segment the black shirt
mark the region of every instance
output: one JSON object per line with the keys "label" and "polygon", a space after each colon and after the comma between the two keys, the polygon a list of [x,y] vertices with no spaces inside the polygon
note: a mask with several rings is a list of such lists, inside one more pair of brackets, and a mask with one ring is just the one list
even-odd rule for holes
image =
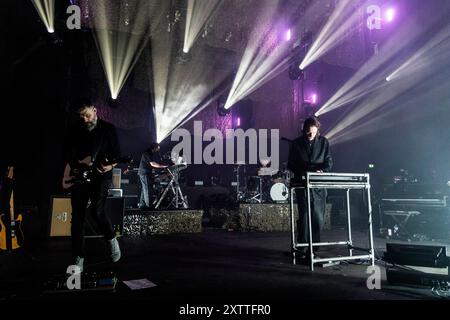
{"label": "black shirt", "polygon": [[305,172],[314,172],[320,170],[327,172],[331,170],[332,166],[332,160],[328,140],[322,136],[317,136],[314,140],[310,141],[305,137],[303,136],[293,140],[290,146],[288,164],[288,168],[295,174],[294,182],[301,182],[301,177],[307,173]]}
{"label": "black shirt", "polygon": [[64,154],[65,162],[70,164],[84,159],[88,156],[91,156],[94,163],[98,163],[107,159],[110,161],[120,156],[120,148],[117,136],[116,128],[110,123],[98,118],[96,127],[90,131],[84,126],[77,127],[70,130],[66,141]]}

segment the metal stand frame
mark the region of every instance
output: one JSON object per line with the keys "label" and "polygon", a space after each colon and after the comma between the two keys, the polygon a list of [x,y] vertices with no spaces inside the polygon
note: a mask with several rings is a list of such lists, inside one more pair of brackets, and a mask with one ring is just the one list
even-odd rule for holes
{"label": "metal stand frame", "polygon": [[[236,202],[239,202],[243,197],[243,192],[239,189],[241,188],[240,183],[240,170],[241,166],[243,166],[244,172],[243,174],[245,178],[246,172],[245,166],[238,164],[234,169],[234,171],[236,175]],[[246,190],[246,183],[244,180],[244,187]]]}
{"label": "metal stand frame", "polygon": [[[295,186],[290,188],[290,196],[291,232],[293,264],[296,264],[296,253],[299,248],[309,247],[310,263],[310,269],[314,272],[314,264],[340,261],[366,259],[370,259],[373,267],[375,264],[375,254],[373,241],[372,218],[372,210],[370,192],[370,179],[369,174],[351,174],[329,173],[318,173],[308,172],[306,176],[306,186],[301,187]],[[313,243],[312,236],[311,207],[311,200],[310,189],[342,189],[346,190],[347,204],[348,230],[348,241],[328,242]],[[350,204],[350,189],[362,189],[367,191],[368,211],[369,240],[370,244],[370,248],[360,248],[353,246],[351,223]],[[295,236],[294,197],[294,192],[298,189],[306,189],[307,193],[308,226],[309,228],[309,243],[297,243]],[[334,245],[344,245],[348,247],[349,252],[349,256],[314,259],[313,246],[332,246]],[[356,177],[363,178],[366,182],[352,181],[347,182],[315,181],[311,181],[315,177]],[[366,255],[354,255],[353,250],[368,252]]]}
{"label": "metal stand frame", "polygon": [[258,193],[246,201],[256,201],[256,202],[261,204],[263,201],[263,179],[262,177],[258,177],[259,181],[259,188]]}
{"label": "metal stand frame", "polygon": [[172,204],[177,210],[181,206],[185,209],[189,208],[188,207],[187,201],[183,195],[178,180],[178,170],[176,169],[175,168],[172,172],[168,167],[167,170],[171,176],[171,180],[165,188],[161,196],[157,202],[154,209],[158,209],[162,201],[163,201],[167,194],[169,190],[171,190],[173,195],[173,199],[167,207],[168,209]]}

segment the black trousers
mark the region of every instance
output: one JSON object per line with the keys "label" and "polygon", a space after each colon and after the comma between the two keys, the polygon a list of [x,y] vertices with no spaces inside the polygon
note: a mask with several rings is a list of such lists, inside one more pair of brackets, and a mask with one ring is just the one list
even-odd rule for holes
{"label": "black trousers", "polygon": [[[325,207],[326,203],[327,191],[324,189],[313,189],[310,191],[311,199],[311,211],[312,233],[313,243],[320,242],[320,234],[323,228],[324,224]],[[308,243],[309,241],[308,213],[307,206],[307,198],[305,189],[298,189],[296,190],[299,218],[297,221],[297,243]]]}
{"label": "black trousers", "polygon": [[[84,229],[87,211],[89,211],[94,221],[99,228],[99,230],[104,236],[106,240],[110,240],[114,238],[115,234],[110,221],[105,211],[105,203],[106,201],[108,188],[110,184],[109,180],[96,179],[86,184],[74,185],[71,189],[72,219],[71,227],[72,241],[72,253],[74,257],[78,256],[85,257]],[[87,210],[87,206],[90,199],[90,203],[89,210]]]}

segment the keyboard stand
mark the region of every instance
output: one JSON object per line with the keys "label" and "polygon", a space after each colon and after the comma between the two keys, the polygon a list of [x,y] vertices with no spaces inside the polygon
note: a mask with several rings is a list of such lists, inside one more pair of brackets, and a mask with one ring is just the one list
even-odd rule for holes
{"label": "keyboard stand", "polygon": [[400,238],[401,238],[400,232],[401,233],[402,232],[406,234],[408,236],[408,240],[412,239],[413,237],[411,233],[409,231],[407,227],[407,223],[410,218],[422,214],[418,211],[384,211],[385,216],[386,215],[391,216],[396,223],[398,227],[397,233],[396,231],[394,235]]}
{"label": "keyboard stand", "polygon": [[[375,256],[372,225],[372,208],[371,203],[369,174],[356,174],[322,173],[308,172],[306,176],[306,184],[303,186],[294,185],[290,186],[290,204],[291,226],[291,244],[293,264],[296,264],[296,254],[301,248],[309,247],[309,258],[311,272],[314,270],[314,265],[320,263],[325,263],[329,264],[335,262],[351,260],[361,260],[370,259],[373,267],[375,264]],[[311,195],[310,193],[313,188],[320,189],[341,189],[346,190],[348,229],[348,241],[313,243],[311,216]],[[369,229],[369,242],[370,248],[361,248],[353,246],[351,223],[350,200],[350,190],[355,189],[365,190],[367,194],[368,225]],[[294,206],[294,194],[297,189],[306,189],[307,197],[307,207],[309,234],[309,243],[297,243],[295,235],[296,233],[295,227]],[[314,246],[347,246],[349,252],[349,256],[325,258],[315,258],[313,250]],[[353,250],[366,252],[366,254],[354,255]],[[326,180],[329,176],[330,180]],[[351,178],[358,178],[353,180]]]}
{"label": "keyboard stand", "polygon": [[167,168],[167,170],[171,177],[171,180],[165,188],[162,194],[156,204],[154,209],[158,209],[164,199],[167,195],[169,190],[172,192],[173,196],[172,200],[166,209],[172,206],[177,209],[180,209],[181,205],[185,209],[189,208],[188,207],[187,199],[184,196],[182,192],[178,181],[179,173],[177,169],[173,169]]}

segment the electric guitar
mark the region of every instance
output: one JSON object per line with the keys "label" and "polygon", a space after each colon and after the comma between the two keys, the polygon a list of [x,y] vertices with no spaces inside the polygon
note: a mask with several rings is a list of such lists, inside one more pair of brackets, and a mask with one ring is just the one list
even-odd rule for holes
{"label": "electric guitar", "polygon": [[76,184],[83,184],[91,182],[93,178],[104,173],[101,169],[101,165],[105,166],[112,165],[120,163],[124,163],[129,164],[133,162],[132,158],[128,156],[126,157],[121,157],[110,160],[102,161],[98,163],[93,163],[90,155],[85,158],[80,160],[76,163],[71,163],[66,164],[62,183],[63,189],[68,189]]}
{"label": "electric guitar", "polygon": [[22,230],[21,231],[22,216],[20,213],[15,220],[14,207],[14,200],[12,184],[13,178],[13,167],[8,167],[8,172],[6,182],[10,186],[7,198],[9,197],[9,209],[11,230],[10,231],[10,235],[7,234],[6,229],[6,218],[5,214],[0,214],[0,250],[9,250],[7,240],[10,236],[11,240],[11,249],[14,250],[20,248],[23,244],[24,236]]}

